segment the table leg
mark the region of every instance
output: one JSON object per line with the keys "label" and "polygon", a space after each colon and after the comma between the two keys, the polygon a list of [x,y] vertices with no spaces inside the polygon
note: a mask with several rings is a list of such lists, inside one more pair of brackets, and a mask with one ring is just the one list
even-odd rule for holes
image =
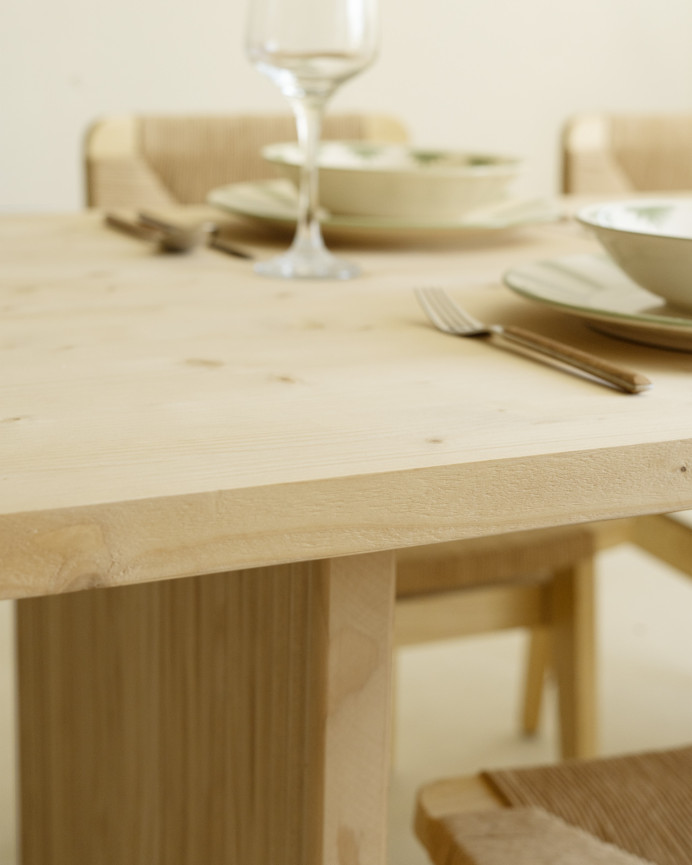
{"label": "table leg", "polygon": [[24,600],[18,603],[21,848],[23,865],[379,865],[384,863],[391,665],[391,624],[394,601],[394,556],[383,553]]}

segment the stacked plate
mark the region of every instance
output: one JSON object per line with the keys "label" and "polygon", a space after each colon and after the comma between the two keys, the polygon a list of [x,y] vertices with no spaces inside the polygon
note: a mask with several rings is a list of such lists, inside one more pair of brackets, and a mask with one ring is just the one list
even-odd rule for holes
{"label": "stacked plate", "polygon": [[582,255],[541,262],[513,269],[504,276],[506,284],[521,295],[586,319],[596,328],[613,335],[643,343],[688,351],[692,350],[692,198],[648,198],[641,200],[603,203],[584,208],[577,213],[577,220],[594,233],[605,251],[603,255]]}
{"label": "stacked plate", "polygon": [[[326,233],[381,232],[441,232],[496,231],[557,218],[555,206],[544,201],[511,199],[508,193],[522,166],[517,158],[503,155],[420,148],[366,141],[324,141],[320,147],[319,162],[320,201],[323,209],[321,221]],[[298,179],[302,158],[296,143],[280,143],[264,148],[263,155],[285,178],[280,180],[235,184],[211,191],[209,203],[252,219],[292,226],[295,221]]]}

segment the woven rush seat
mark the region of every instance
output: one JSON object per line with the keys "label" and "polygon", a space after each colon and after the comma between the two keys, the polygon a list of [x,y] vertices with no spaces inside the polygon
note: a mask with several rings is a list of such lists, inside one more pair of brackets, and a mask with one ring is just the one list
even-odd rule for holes
{"label": "woven rush seat", "polygon": [[568,762],[539,767],[485,771],[478,776],[441,781],[425,786],[419,793],[416,815],[416,832],[435,865],[540,865],[602,862],[614,865],[646,862],[658,865],[688,865],[692,860],[692,747],[688,747],[606,758]]}

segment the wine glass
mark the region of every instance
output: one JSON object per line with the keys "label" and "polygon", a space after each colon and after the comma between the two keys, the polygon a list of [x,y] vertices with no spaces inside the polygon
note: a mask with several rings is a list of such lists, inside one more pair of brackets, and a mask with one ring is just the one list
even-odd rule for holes
{"label": "wine glass", "polygon": [[317,158],[323,115],[327,101],[341,84],[367,67],[375,58],[378,39],[377,0],[250,0],[246,47],[249,58],[256,67],[274,81],[290,103],[296,119],[298,141],[302,152],[298,197],[298,211],[296,231],[292,244],[286,253],[256,265],[255,270],[263,275],[287,278],[351,278],[359,272],[357,265],[339,259],[327,250],[322,237],[318,215],[318,173]]}

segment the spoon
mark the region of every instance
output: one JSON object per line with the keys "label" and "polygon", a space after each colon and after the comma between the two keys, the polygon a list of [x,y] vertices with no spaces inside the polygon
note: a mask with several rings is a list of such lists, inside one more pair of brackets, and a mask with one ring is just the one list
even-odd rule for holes
{"label": "spoon", "polygon": [[105,219],[106,223],[141,239],[155,242],[163,252],[183,253],[205,244],[211,247],[243,259],[250,260],[254,257],[248,252],[234,245],[222,236],[220,227],[215,223],[208,220],[193,226],[187,226],[171,223],[148,212],[140,212],[135,220],[116,213],[107,213]]}
{"label": "spoon", "polygon": [[160,243],[164,251],[186,251],[204,243],[211,247],[243,259],[252,260],[253,256],[249,252],[234,245],[221,235],[221,227],[212,221],[207,220],[195,226],[183,226],[169,222],[147,212],[140,212],[138,216],[140,224],[160,231],[162,235]]}
{"label": "spoon", "polygon": [[169,252],[187,252],[207,242],[211,234],[219,231],[215,223],[206,221],[194,226],[185,226],[171,223],[151,214],[141,211],[138,215],[139,224],[158,234],[158,241],[162,250]]}

